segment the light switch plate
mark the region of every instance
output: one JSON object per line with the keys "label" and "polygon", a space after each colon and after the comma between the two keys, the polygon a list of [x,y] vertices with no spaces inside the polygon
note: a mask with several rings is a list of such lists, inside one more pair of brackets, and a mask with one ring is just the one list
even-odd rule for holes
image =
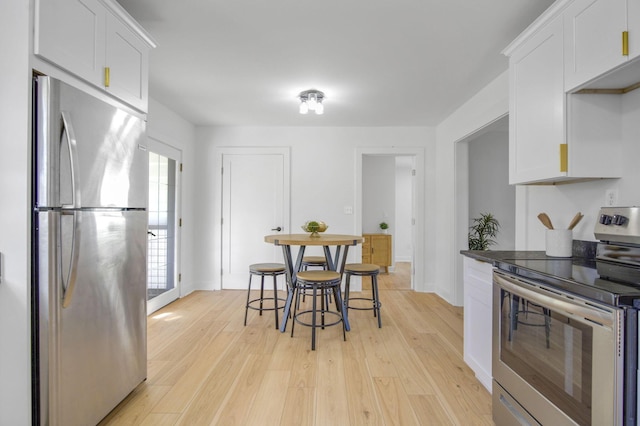
{"label": "light switch plate", "polygon": [[345,206],[344,209],[344,214],[351,215],[349,214],[353,214],[353,207],[351,206]]}

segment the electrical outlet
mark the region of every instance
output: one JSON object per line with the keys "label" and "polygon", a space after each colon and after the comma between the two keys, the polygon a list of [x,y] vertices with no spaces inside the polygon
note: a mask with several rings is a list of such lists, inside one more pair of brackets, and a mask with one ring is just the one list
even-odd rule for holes
{"label": "electrical outlet", "polygon": [[618,203],[618,193],[617,189],[610,189],[606,191],[605,196],[605,206],[609,207],[616,206]]}

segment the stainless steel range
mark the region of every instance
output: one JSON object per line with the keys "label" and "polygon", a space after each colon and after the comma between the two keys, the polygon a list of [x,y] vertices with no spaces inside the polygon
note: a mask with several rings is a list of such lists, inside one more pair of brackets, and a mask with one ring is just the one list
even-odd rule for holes
{"label": "stainless steel range", "polygon": [[598,242],[595,258],[555,258],[508,260],[495,262],[493,311],[493,417],[497,425],[525,424],[538,425],[636,425],[638,417],[638,310],[640,306],[640,207],[602,208],[594,232]]}

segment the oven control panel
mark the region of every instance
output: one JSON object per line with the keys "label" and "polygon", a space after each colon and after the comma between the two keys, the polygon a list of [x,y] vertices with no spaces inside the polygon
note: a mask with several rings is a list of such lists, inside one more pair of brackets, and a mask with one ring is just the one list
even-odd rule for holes
{"label": "oven control panel", "polygon": [[603,241],[636,244],[640,244],[640,207],[602,207],[599,212],[594,231],[595,236],[598,240]]}

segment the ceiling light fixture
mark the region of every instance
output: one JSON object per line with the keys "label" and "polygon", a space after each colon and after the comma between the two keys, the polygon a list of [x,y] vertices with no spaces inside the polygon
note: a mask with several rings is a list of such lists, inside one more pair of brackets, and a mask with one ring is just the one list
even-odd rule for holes
{"label": "ceiling light fixture", "polygon": [[300,114],[306,114],[310,111],[314,111],[317,115],[321,115],[324,111],[323,102],[324,97],[324,93],[317,90],[311,89],[301,92],[299,95],[300,103],[299,110]]}

